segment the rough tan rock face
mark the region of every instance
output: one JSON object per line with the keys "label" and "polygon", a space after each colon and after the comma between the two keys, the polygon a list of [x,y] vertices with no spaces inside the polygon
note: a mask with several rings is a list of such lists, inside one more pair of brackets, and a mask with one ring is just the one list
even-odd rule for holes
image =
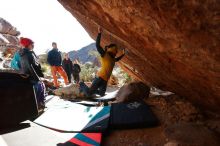
{"label": "rough tan rock face", "polygon": [[117,43],[120,47],[125,47],[128,53],[124,59],[120,62],[120,66],[136,78],[148,84],[167,90],[172,91],[180,95],[188,98],[196,104],[202,107],[220,112],[220,5],[219,0],[195,0],[191,1],[175,0],[88,0],[58,0],[83,26],[94,40],[97,34],[97,26],[99,25],[104,28],[103,45],[107,43],[113,42]]}
{"label": "rough tan rock face", "polygon": [[1,52],[5,53],[5,55],[9,54],[13,54],[16,48],[17,49],[19,45],[18,35],[20,35],[20,32],[13,26],[7,21],[4,19],[0,17],[0,54]]}
{"label": "rough tan rock face", "polygon": [[20,32],[13,26],[7,21],[0,17],[0,30],[1,38],[0,36],[1,41],[1,45],[6,44],[16,45],[18,44],[18,40],[17,36],[20,35]]}

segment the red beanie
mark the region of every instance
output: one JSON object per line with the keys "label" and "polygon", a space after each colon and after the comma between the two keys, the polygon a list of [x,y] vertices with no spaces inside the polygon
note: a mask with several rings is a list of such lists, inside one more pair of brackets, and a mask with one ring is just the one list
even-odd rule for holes
{"label": "red beanie", "polygon": [[27,38],[20,38],[20,44],[25,47],[28,47],[29,45],[34,43],[31,39]]}

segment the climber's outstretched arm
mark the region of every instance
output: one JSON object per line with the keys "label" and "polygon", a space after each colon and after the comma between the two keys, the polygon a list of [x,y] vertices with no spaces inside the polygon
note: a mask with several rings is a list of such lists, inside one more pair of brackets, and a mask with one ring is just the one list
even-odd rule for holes
{"label": "climber's outstretched arm", "polygon": [[100,46],[101,36],[102,30],[100,27],[98,31],[99,32],[96,40],[96,46],[97,50],[102,57],[103,57],[105,53],[104,49]]}
{"label": "climber's outstretched arm", "polygon": [[125,54],[125,49],[123,49],[123,54],[120,56],[116,58],[115,59],[116,62],[120,61],[124,56]]}

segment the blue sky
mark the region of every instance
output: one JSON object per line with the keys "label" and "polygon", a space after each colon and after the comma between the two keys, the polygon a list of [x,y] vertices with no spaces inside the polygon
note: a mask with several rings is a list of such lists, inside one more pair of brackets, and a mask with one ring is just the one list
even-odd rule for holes
{"label": "blue sky", "polygon": [[34,49],[37,54],[40,54],[46,52],[46,50],[51,49],[51,42],[56,41],[59,49],[64,52],[68,52],[72,50],[77,50],[95,41],[89,37],[89,36],[82,26],[78,22],[69,12],[65,10],[61,4],[56,0],[0,0],[0,16],[8,21],[20,31],[22,37],[28,37],[32,39],[35,43],[35,47]]}

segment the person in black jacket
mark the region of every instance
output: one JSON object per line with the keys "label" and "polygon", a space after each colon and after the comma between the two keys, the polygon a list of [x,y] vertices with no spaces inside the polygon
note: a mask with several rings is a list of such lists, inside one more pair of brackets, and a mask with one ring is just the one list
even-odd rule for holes
{"label": "person in black jacket", "polygon": [[41,77],[43,78],[44,76],[41,69],[41,66],[36,55],[33,50],[34,46],[34,42],[30,39],[26,38],[22,38],[20,41],[20,43],[23,47],[24,48],[19,51],[20,59],[20,64],[21,66],[20,71],[21,73],[29,75],[30,81],[33,83],[39,107],[40,106],[44,106],[45,94],[45,86],[43,82],[42,83],[40,79]]}
{"label": "person in black jacket", "polygon": [[71,83],[71,78],[72,70],[72,66],[73,66],[72,62],[69,57],[69,56],[68,52],[66,55],[65,53],[65,57],[62,62],[63,69],[64,69],[68,77],[69,83]]}
{"label": "person in black jacket", "polygon": [[59,73],[63,78],[66,86],[69,83],[67,75],[62,66],[62,61],[61,52],[58,50],[57,45],[54,41],[52,44],[53,49],[50,51],[48,53],[47,61],[51,67],[51,71],[54,81],[53,80],[54,84],[55,87],[59,87],[59,84],[57,78],[58,80],[57,73]]}
{"label": "person in black jacket", "polygon": [[79,83],[80,78],[79,73],[80,75],[81,70],[80,66],[77,60],[75,60],[72,67],[72,74],[75,82],[78,83]]}

